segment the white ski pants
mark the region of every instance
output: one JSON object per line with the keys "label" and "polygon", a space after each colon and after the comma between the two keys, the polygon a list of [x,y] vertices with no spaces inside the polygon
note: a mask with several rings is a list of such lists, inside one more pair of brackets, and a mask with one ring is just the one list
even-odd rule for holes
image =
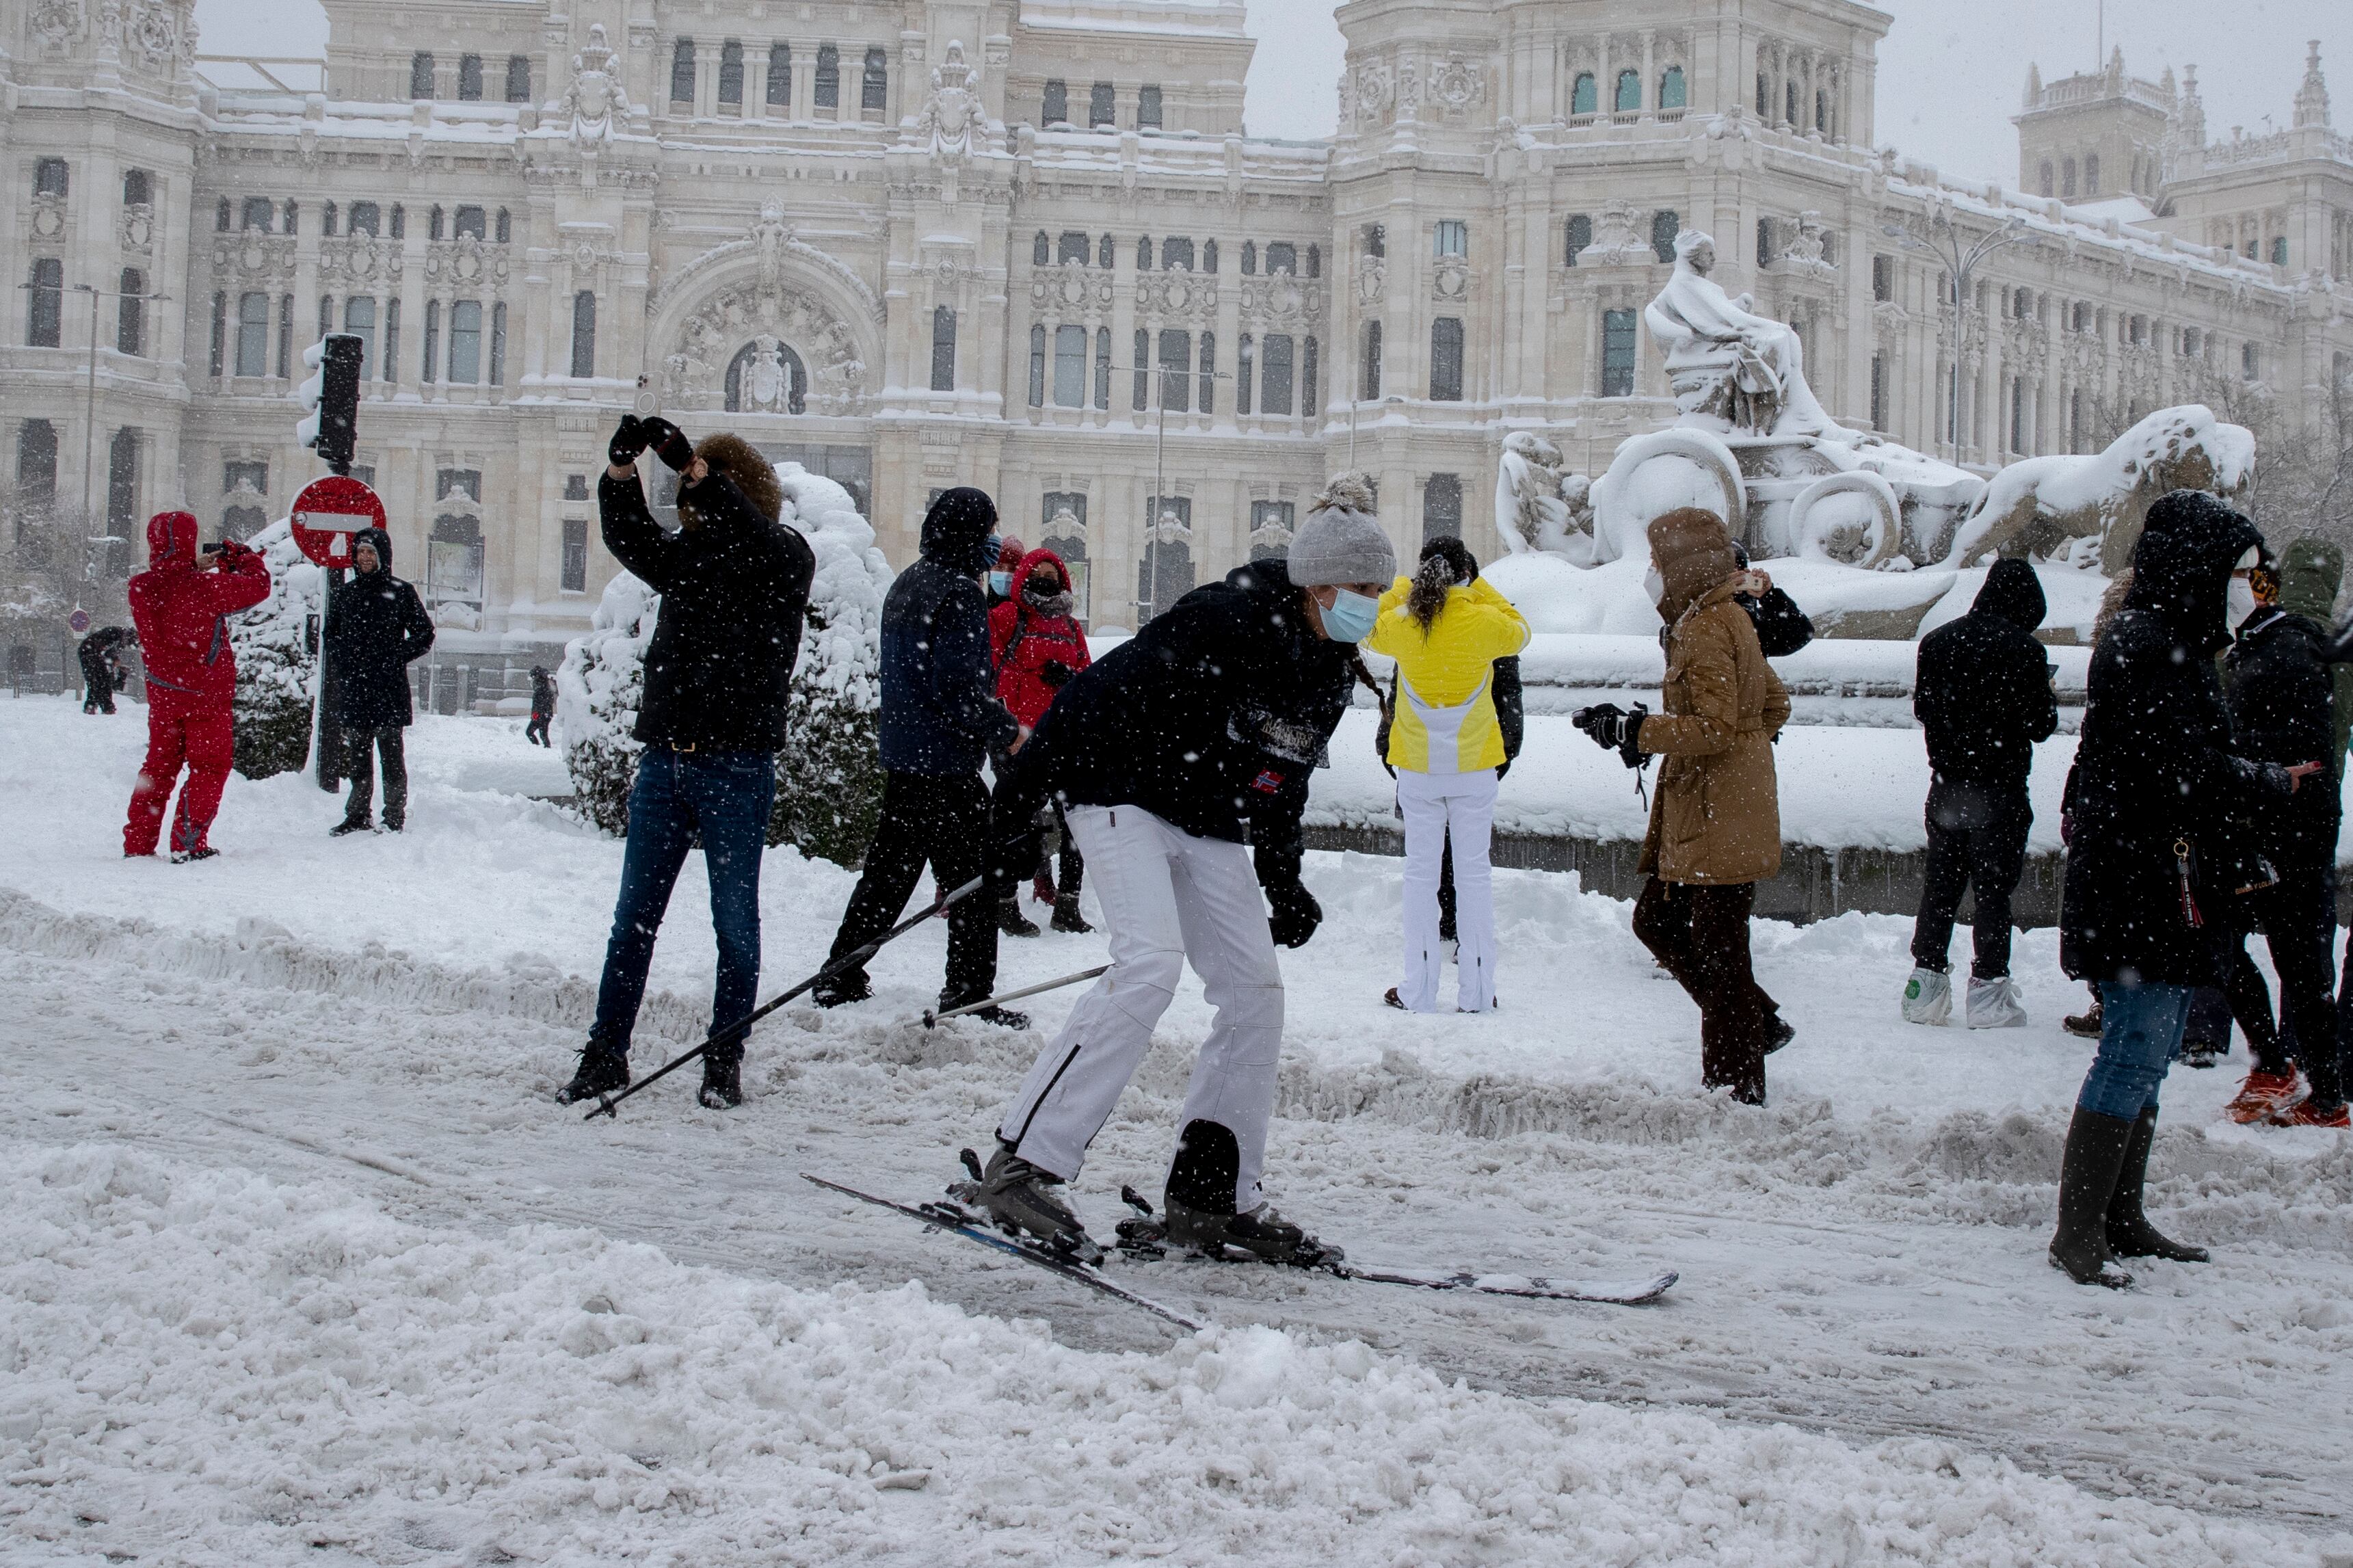
{"label": "white ski pants", "polygon": [[1400,767],[1396,778],[1398,800],[1404,820],[1406,860],[1403,877],[1403,973],[1398,994],[1409,1012],[1437,1012],[1443,964],[1439,893],[1442,858],[1451,834],[1456,898],[1458,1011],[1483,1012],[1493,1008],[1496,947],[1490,844],[1498,785],[1494,769],[1452,773],[1419,773]]}
{"label": "white ski pants", "polygon": [[1238,1212],[1257,1208],[1268,1125],[1274,1100],[1284,1013],[1283,983],[1250,849],[1241,845],[1187,834],[1138,806],[1075,806],[1065,814],[1101,903],[1113,967],[1076,1005],[1060,1036],[1034,1064],[999,1123],[998,1134],[1022,1158],[1068,1181],[1078,1176],[1090,1146],[1143,1059],[1188,958],[1216,1016],[1199,1053],[1178,1127],[1204,1119],[1229,1129],[1239,1143]]}

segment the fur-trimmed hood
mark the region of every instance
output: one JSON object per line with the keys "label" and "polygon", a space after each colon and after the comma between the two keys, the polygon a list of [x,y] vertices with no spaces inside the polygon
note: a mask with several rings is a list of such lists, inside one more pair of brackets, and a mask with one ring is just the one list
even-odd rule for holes
{"label": "fur-trimmed hood", "polygon": [[[696,447],[696,455],[705,461],[713,474],[726,477],[759,513],[772,521],[780,521],[783,492],[774,466],[747,441],[733,433],[723,432],[707,437]],[[694,509],[690,493],[682,488],[677,503],[682,524],[696,527],[702,520]]]}

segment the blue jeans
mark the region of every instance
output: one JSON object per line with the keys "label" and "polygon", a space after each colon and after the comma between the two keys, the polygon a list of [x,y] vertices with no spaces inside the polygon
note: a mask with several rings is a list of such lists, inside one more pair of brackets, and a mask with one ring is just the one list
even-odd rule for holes
{"label": "blue jeans", "polygon": [[681,752],[656,744],[642,752],[629,799],[627,839],[620,887],[598,997],[594,1037],[626,1051],[643,996],[653,947],[679,873],[698,831],[705,855],[718,957],[711,1028],[715,1030],[747,1016],[754,1005],[761,955],[758,879],[775,788],[774,758],[759,752]]}
{"label": "blue jeans", "polygon": [[2159,1088],[2181,1043],[2188,1020],[2192,987],[2173,984],[2144,984],[2130,985],[2111,982],[2099,984],[2104,1026],[2095,1058],[2079,1092],[2078,1108],[2131,1122],[2158,1104]]}

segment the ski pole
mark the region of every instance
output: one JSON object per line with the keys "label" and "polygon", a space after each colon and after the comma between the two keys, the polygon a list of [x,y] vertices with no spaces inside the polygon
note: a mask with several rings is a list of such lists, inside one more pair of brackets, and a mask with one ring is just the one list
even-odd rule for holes
{"label": "ski pole", "polygon": [[976,878],[941,898],[939,901],[849,953],[828,963],[819,971],[735,1023],[712,1032],[704,1041],[644,1078],[636,1080],[616,1094],[599,1094],[597,1107],[587,1113],[583,1121],[592,1121],[600,1115],[617,1118],[617,1107],[633,1094],[712,1049],[743,1038],[754,1024],[833,974],[862,964],[883,946],[946,910],[982,887],[985,879]]}
{"label": "ski pole", "polygon": [[923,1025],[927,1029],[946,1019],[978,1011],[1005,1003],[1062,988],[1103,975],[1113,966],[1108,963],[1084,971],[945,1010],[926,1009],[923,1016]]}

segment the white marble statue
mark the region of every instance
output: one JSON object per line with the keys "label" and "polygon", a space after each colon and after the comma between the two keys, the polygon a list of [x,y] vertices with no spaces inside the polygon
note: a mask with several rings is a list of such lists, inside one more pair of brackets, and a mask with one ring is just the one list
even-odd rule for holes
{"label": "white marble statue", "polygon": [[1674,269],[1665,287],[1645,310],[1645,323],[1662,353],[1670,382],[1685,422],[1720,422],[1715,428],[1741,435],[1820,435],[1839,430],[1819,405],[1804,378],[1802,343],[1792,327],[1756,312],[1751,295],[1730,296],[1708,276],[1716,259],[1713,237],[1694,229],[1677,237]]}
{"label": "white marble statue", "polygon": [[1592,564],[1591,511],[1587,502],[1588,482],[1580,476],[1562,474],[1563,457],[1556,446],[1530,431],[1516,431],[1506,437],[1499,466],[1495,499],[1497,528],[1512,553],[1540,551],[1558,553],[1579,566]]}

